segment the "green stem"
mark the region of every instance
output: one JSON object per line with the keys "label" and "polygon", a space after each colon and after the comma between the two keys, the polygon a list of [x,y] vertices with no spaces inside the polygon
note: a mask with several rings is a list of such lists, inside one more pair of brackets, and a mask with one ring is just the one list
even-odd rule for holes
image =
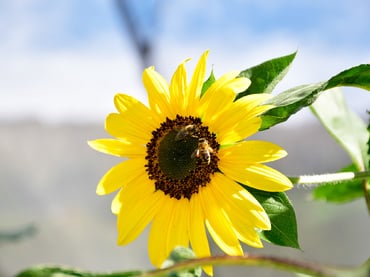
{"label": "green stem", "polygon": [[292,183],[297,184],[311,185],[324,184],[334,184],[346,181],[358,179],[362,179],[362,185],[364,193],[365,200],[367,207],[369,215],[370,213],[370,187],[368,179],[370,178],[370,171],[362,171],[360,172],[343,172],[327,174],[311,175],[304,175],[296,177],[289,177]]}
{"label": "green stem", "polygon": [[319,184],[333,184],[351,180],[360,179],[366,180],[366,178],[370,178],[370,171],[362,171],[360,172],[343,172],[326,174],[312,175],[304,175],[296,177],[289,177],[290,180],[295,184],[304,184],[308,185]]}
{"label": "green stem", "polygon": [[365,199],[366,204],[367,206],[368,212],[370,215],[370,184],[368,180],[367,179],[363,179],[362,184],[363,184],[363,188]]}

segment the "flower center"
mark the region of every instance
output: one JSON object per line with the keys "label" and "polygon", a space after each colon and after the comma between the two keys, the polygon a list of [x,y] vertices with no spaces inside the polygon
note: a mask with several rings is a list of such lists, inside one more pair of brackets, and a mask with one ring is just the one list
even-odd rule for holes
{"label": "flower center", "polygon": [[190,117],[185,117],[177,115],[176,119],[172,120],[167,118],[157,129],[152,132],[153,136],[147,146],[147,154],[146,158],[147,162],[145,166],[150,179],[155,181],[155,190],[162,190],[165,194],[177,199],[186,198],[190,199],[192,194],[198,193],[200,187],[205,186],[211,181],[211,175],[217,171],[218,167],[218,160],[217,153],[219,146],[216,140],[216,135],[208,130],[208,126],[203,126],[200,118]]}

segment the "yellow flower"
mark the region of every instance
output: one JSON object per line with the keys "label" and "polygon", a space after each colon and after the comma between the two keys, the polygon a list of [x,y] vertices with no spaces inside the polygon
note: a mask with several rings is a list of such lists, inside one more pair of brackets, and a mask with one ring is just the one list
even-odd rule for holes
{"label": "yellow flower", "polygon": [[[258,131],[261,123],[260,115],[272,106],[260,105],[270,97],[265,94],[249,95],[234,101],[236,94],[245,90],[250,84],[250,80],[239,76],[239,72],[230,72],[219,78],[202,94],[201,90],[205,79],[208,50],[200,58],[189,84],[184,62],[179,65],[169,85],[153,67],[146,68],[143,74],[143,82],[148,94],[149,107],[132,97],[124,94],[117,94],[113,100],[119,113],[109,114],[106,120],[105,129],[114,139],[100,139],[88,142],[90,146],[99,151],[127,159],[108,171],[103,177],[97,187],[97,194],[102,195],[119,190],[112,203],[112,212],[117,215],[118,245],[124,245],[134,241],[151,221],[148,251],[151,262],[159,268],[175,246],[191,246],[197,257],[211,256],[206,230],[223,251],[229,255],[244,255],[240,241],[254,247],[263,247],[257,231],[271,229],[269,218],[260,203],[245,189],[238,182],[257,189],[267,191],[285,191],[293,186],[287,177],[262,163],[273,161],[286,156],[286,152],[278,146],[268,142],[249,140],[243,140]],[[212,276],[212,267],[206,266],[204,270]]]}

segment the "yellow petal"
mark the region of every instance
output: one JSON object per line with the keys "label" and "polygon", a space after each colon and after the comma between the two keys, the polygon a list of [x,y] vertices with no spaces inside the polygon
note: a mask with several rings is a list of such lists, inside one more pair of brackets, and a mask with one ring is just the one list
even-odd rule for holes
{"label": "yellow petal", "polygon": [[227,162],[230,167],[238,164],[247,162],[250,163],[260,163],[274,161],[284,157],[287,155],[286,151],[280,147],[275,144],[269,142],[261,141],[243,141],[227,147],[221,148],[218,153],[218,157],[226,163]]}
{"label": "yellow petal", "polygon": [[140,176],[136,181],[121,190],[119,197],[120,207],[117,220],[118,236],[117,241],[119,245],[125,245],[135,240],[159,211],[163,198],[161,193],[155,192],[153,182],[149,180],[146,176]]}
{"label": "yellow petal", "polygon": [[120,157],[131,157],[129,158],[145,156],[146,150],[145,146],[136,144],[128,141],[112,139],[96,139],[98,140],[88,141],[89,146],[96,150],[107,154],[114,155]]}
{"label": "yellow petal", "polygon": [[[268,217],[266,213],[267,222],[261,222],[261,218],[254,216],[254,214],[247,210],[244,210],[239,206],[240,202],[238,204],[235,200],[235,198],[229,198],[228,203],[230,205],[225,205],[224,209],[228,215],[232,223],[233,229],[237,236],[239,240],[253,247],[260,248],[264,247],[257,232],[256,228],[267,230],[270,230],[270,222]],[[260,228],[259,226],[264,226],[264,228]]]}
{"label": "yellow petal", "polygon": [[212,187],[217,185],[216,183],[212,183],[213,179],[212,178],[212,182],[203,189],[200,195],[201,203],[203,209],[206,217],[206,225],[209,232],[212,237],[216,243],[226,254],[231,255],[243,255],[243,251],[232,227],[232,225],[229,219],[220,205],[220,197],[213,191]]}
{"label": "yellow petal", "polygon": [[243,139],[257,132],[261,124],[261,120],[258,116],[267,110],[272,107],[267,105],[258,106],[272,96],[265,94],[258,94],[256,95],[248,95],[236,101],[227,109],[221,111],[217,119],[212,125],[212,131],[216,133],[218,140],[221,145],[229,144]]}
{"label": "yellow petal", "polygon": [[185,95],[186,97],[186,103],[188,103],[187,107],[187,114],[185,115],[194,115],[197,109],[201,93],[201,90],[204,82],[206,71],[206,63],[209,51],[210,50],[208,50],[203,53],[198,62],[195,68],[191,81],[189,85],[187,94]]}
{"label": "yellow petal", "polygon": [[221,173],[215,173],[212,179],[216,185],[214,186],[214,190],[216,190],[223,193],[226,197],[235,199],[234,201],[238,200],[240,208],[245,211],[255,210],[260,211],[264,211],[264,210],[260,203],[255,199],[253,195],[252,195],[240,185],[233,180]]}
{"label": "yellow petal", "polygon": [[121,209],[122,205],[122,201],[120,200],[121,196],[121,193],[122,189],[120,189],[120,190],[114,197],[111,204],[111,210],[113,214],[118,215]]}
{"label": "yellow petal", "polygon": [[186,95],[186,94],[188,87],[187,80],[187,76],[185,66],[185,62],[184,62],[179,65],[172,78],[171,81],[169,90],[170,90],[171,101],[171,105],[173,105],[172,109],[179,114],[185,115],[186,107],[188,106]]}
{"label": "yellow petal", "polygon": [[265,93],[260,93],[256,94],[251,94],[238,99],[239,100],[235,101],[235,104],[239,105],[245,108],[246,109],[250,110],[256,107],[262,106],[266,106],[267,105],[263,104],[273,97],[271,94]]}
{"label": "yellow petal", "polygon": [[[199,194],[192,194],[190,201],[189,236],[190,238],[191,246],[196,256],[196,257],[200,258],[205,257],[209,257],[211,254],[205,227],[204,223],[205,219],[204,213],[202,209],[199,197]],[[203,269],[209,276],[213,276],[213,266],[204,266]]]}
{"label": "yellow petal", "polygon": [[140,128],[147,130],[152,130],[156,129],[159,125],[159,121],[155,114],[146,106],[135,98],[131,96],[124,94],[116,94],[114,98],[114,102],[117,109],[120,113],[125,115],[129,117],[135,124],[140,126]]}
{"label": "yellow petal", "polygon": [[152,111],[156,112],[160,117],[161,120],[164,120],[166,117],[171,115],[170,101],[170,97],[168,84],[164,78],[157,72],[155,71],[154,67],[149,67],[144,70],[143,75],[143,82],[145,87],[148,94],[149,105],[150,105]]}
{"label": "yellow petal", "polygon": [[144,158],[137,158],[133,159],[129,159],[111,168],[101,179],[97,187],[96,192],[99,196],[100,195],[108,194],[126,185],[133,180],[137,179],[141,175],[146,175],[144,167]]}
{"label": "yellow petal", "polygon": [[246,118],[249,119],[248,120],[257,116],[271,108],[271,105],[263,105],[261,104],[271,98],[271,94],[252,94],[239,99],[233,103],[230,109],[224,110],[222,113],[223,121],[220,123],[223,128],[227,128],[227,126],[232,125],[236,122],[238,122]]}
{"label": "yellow petal", "polygon": [[222,145],[227,145],[232,144],[236,142],[238,142],[248,137],[257,133],[261,126],[261,122],[262,122],[261,118],[256,117],[246,121],[248,120],[246,120],[242,122],[235,123],[234,127],[231,129],[221,129],[220,125],[218,125],[219,119],[218,122],[214,123],[212,127],[212,132],[213,130],[213,126],[217,126],[216,128],[220,130],[216,133],[218,142]]}
{"label": "yellow petal", "polygon": [[227,176],[232,179],[251,187],[261,190],[274,192],[279,191],[284,191],[292,188],[292,184],[286,176],[274,169],[265,165],[256,163],[248,163],[230,164],[228,158],[223,158],[225,159],[219,161],[219,167],[222,172]]}
{"label": "yellow petal", "polygon": [[235,216],[235,213],[231,213],[230,217],[233,223],[233,228],[239,240],[246,244],[255,248],[263,248],[263,245],[259,236],[256,230],[253,228],[247,225],[245,225],[245,222],[246,218],[241,218],[241,219]]}
{"label": "yellow petal", "polygon": [[[240,235],[253,235],[254,237],[255,228],[269,230],[271,227],[270,221],[266,213],[261,205],[249,192],[234,181],[219,173],[214,175],[214,182],[218,184],[214,189],[221,199],[219,203],[224,203],[223,207],[230,218],[233,225]],[[259,240],[255,245],[261,245]],[[241,223],[242,229],[237,228]],[[239,231],[243,230],[243,232]]]}
{"label": "yellow petal", "polygon": [[[177,241],[175,240],[178,236],[174,235],[171,231],[180,232],[184,230],[176,230],[176,226],[174,226],[175,218],[179,211],[176,211],[176,207],[182,209],[180,204],[179,206],[177,201],[185,201],[183,200],[179,200],[166,196],[161,192],[163,195],[162,205],[159,211],[154,218],[152,223],[149,235],[149,243],[148,248],[149,256],[151,261],[155,266],[160,267],[165,260],[176,245]],[[182,245],[186,247],[188,245]],[[185,224],[188,222],[186,220]],[[187,225],[185,228],[187,229]]]}
{"label": "yellow petal", "polygon": [[173,231],[169,230],[172,235],[170,237],[169,243],[171,250],[178,245],[188,247],[189,241],[189,227],[188,225],[190,213],[190,204],[188,199],[183,198],[175,201],[175,206],[174,210],[173,223],[170,227]]}
{"label": "yellow petal", "polygon": [[124,141],[130,141],[134,142],[138,144],[146,145],[146,143],[150,140],[152,133],[153,129],[147,128],[143,125],[138,123],[137,121],[132,118],[115,113],[112,113],[107,116],[105,126],[106,129],[109,134]]}
{"label": "yellow petal", "polygon": [[[183,198],[179,200],[165,196],[168,203],[164,205],[159,213],[164,213],[163,217],[168,217],[165,219],[159,219],[159,222],[164,222],[161,220],[167,220],[167,224],[161,226],[161,235],[155,240],[162,240],[164,244],[165,255],[164,260],[168,257],[171,251],[177,246],[182,246],[187,248],[189,244],[189,226],[188,226],[190,211],[189,203],[188,199]],[[156,228],[158,227],[157,222],[152,225],[153,238],[152,243],[155,239],[154,236],[157,233]],[[155,218],[154,223],[159,218],[163,216],[158,214]],[[164,212],[165,209],[172,212]]]}
{"label": "yellow petal", "polygon": [[200,101],[200,108],[199,112],[205,124],[210,125],[220,114],[224,110],[228,109],[233,103],[237,92],[247,88],[250,84],[250,80],[246,78],[236,78],[239,73],[238,71],[234,71],[226,74],[222,76],[214,82],[211,86],[202,97]]}

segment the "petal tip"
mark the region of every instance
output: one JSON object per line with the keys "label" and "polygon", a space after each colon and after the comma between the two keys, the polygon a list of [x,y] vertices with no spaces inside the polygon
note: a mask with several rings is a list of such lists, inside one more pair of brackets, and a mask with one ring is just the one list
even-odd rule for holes
{"label": "petal tip", "polygon": [[100,142],[99,144],[98,140],[90,140],[88,141],[87,142],[88,146],[93,149],[100,152],[101,151],[99,145],[100,147]]}
{"label": "petal tip", "polygon": [[94,143],[95,140],[89,140],[86,142],[91,148],[95,148],[93,147]]}
{"label": "petal tip", "polygon": [[106,193],[104,189],[99,185],[98,185],[96,189],[96,194],[100,196],[107,194]]}

